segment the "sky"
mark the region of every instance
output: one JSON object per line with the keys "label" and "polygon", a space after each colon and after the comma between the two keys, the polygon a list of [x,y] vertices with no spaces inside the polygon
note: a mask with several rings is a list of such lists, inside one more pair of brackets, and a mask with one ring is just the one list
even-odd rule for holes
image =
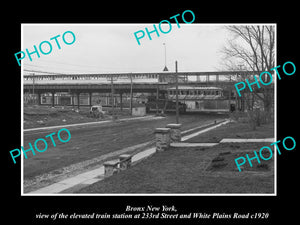
{"label": "sky", "polygon": [[[169,71],[175,71],[175,60],[178,60],[178,72],[195,72],[216,71],[221,68],[220,63],[222,59],[221,49],[226,43],[229,36],[223,25],[211,24],[188,24],[180,23],[180,28],[174,23],[170,32],[166,34],[159,32],[160,36],[158,37],[155,32],[151,34],[152,40],[149,40],[147,33],[144,38],[140,39],[141,45],[138,45],[134,35],[135,32],[142,30],[146,33],[145,26],[151,31],[153,28],[153,24],[22,24],[22,35],[21,52],[26,49],[30,52],[34,51],[34,44],[38,49],[41,42],[48,41],[52,44],[52,52],[47,55],[40,54],[40,59],[36,54],[32,54],[32,61],[30,61],[27,55],[22,61],[22,68],[26,70],[70,74],[81,73],[81,74],[96,73],[149,72],[162,72],[165,65],[165,51],[163,43],[166,43],[166,63]],[[62,35],[67,31],[72,31],[76,38],[75,42],[70,45],[66,45],[62,39]],[[57,39],[62,49],[58,49],[55,40],[49,39],[58,35]],[[72,41],[71,35],[65,35],[67,41]],[[169,26],[163,25],[162,30],[168,30]],[[43,44],[43,50],[47,51],[47,44]],[[31,73],[29,71],[24,74]]]}

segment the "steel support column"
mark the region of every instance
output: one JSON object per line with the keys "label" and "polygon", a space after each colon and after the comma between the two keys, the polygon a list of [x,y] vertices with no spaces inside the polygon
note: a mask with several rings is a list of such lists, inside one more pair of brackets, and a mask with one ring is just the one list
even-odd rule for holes
{"label": "steel support column", "polygon": [[80,92],[76,92],[77,102],[77,107],[79,110],[80,106]]}
{"label": "steel support column", "polygon": [[120,94],[120,110],[123,111],[123,105],[122,96],[122,92],[120,92],[119,96]]}
{"label": "steel support column", "polygon": [[41,105],[41,93],[39,92],[37,93],[38,97],[38,105]]}
{"label": "steel support column", "polygon": [[54,107],[55,103],[55,92],[54,91],[50,92],[52,93],[52,107]]}
{"label": "steel support column", "polygon": [[92,104],[92,92],[89,92],[89,105],[91,108]]}

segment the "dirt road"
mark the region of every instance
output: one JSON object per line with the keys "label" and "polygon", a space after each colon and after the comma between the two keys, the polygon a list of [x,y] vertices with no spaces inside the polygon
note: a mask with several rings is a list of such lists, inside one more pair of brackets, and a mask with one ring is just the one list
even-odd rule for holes
{"label": "dirt road", "polygon": [[[165,127],[166,124],[175,123],[175,115],[168,115],[167,117],[160,119],[140,121],[119,121],[102,124],[92,124],[84,126],[69,127],[68,129],[71,134],[71,140],[66,143],[62,143],[58,140],[57,136],[53,136],[57,147],[53,147],[50,138],[46,139],[48,143],[48,149],[44,152],[36,152],[34,157],[31,152],[28,152],[28,158],[24,160],[24,175],[25,179],[30,178],[69,165],[96,157],[131,146],[146,142],[154,139],[154,130],[158,127]],[[179,122],[182,123],[182,130],[186,130],[200,125],[209,123],[215,120],[225,118],[225,115],[193,114],[189,115],[182,115]],[[60,128],[49,130],[28,131],[24,133],[24,146],[25,150],[29,148],[29,141],[33,145],[35,140],[39,138],[43,138],[53,132],[57,132]]]}

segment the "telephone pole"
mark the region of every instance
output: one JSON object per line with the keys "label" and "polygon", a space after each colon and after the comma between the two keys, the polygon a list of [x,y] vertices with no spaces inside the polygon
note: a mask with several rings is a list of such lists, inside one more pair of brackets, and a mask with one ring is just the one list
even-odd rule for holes
{"label": "telephone pole", "polygon": [[131,82],[130,89],[130,115],[132,115],[132,108],[133,100],[132,102],[133,94],[133,85],[132,74],[130,74],[130,84]]}
{"label": "telephone pole", "polygon": [[177,61],[175,61],[175,65],[176,79],[176,123],[179,124],[179,112],[178,97],[178,68]]}
{"label": "telephone pole", "polygon": [[116,118],[115,112],[114,101],[114,82],[113,84],[114,78],[112,74],[111,75],[110,79],[111,83],[111,96],[112,112],[112,120],[114,121]]}

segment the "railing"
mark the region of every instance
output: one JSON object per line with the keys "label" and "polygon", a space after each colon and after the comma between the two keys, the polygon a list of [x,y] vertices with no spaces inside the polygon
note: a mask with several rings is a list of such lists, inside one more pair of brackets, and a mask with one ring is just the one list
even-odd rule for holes
{"label": "railing", "polygon": [[24,75],[24,80],[80,80],[96,80],[101,78],[116,77],[119,79],[128,79],[132,76],[132,79],[157,79],[160,77],[171,77],[177,75],[180,77],[191,76],[204,76],[209,77],[214,76],[217,78],[221,75],[242,75],[255,74],[259,74],[259,72],[253,71],[216,71],[214,72],[177,72],[179,73],[171,72],[148,73],[121,73],[99,74],[68,74],[46,75]]}

